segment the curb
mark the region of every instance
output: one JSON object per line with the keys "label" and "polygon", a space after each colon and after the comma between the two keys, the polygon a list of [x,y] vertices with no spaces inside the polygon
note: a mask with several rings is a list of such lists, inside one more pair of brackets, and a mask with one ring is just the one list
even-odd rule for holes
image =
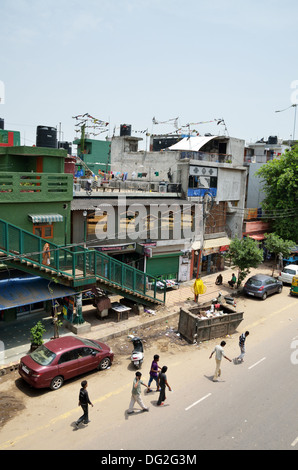
{"label": "curb", "polygon": [[[153,325],[162,323],[162,322],[172,318],[179,315],[179,311],[169,314],[162,317],[146,321],[139,325],[127,327],[127,328],[118,332],[109,334],[95,339],[99,341],[106,342],[110,340],[121,336],[130,334],[131,330],[137,331],[140,329],[146,328]],[[17,370],[19,366],[19,361],[12,363],[0,367],[0,377]]]}

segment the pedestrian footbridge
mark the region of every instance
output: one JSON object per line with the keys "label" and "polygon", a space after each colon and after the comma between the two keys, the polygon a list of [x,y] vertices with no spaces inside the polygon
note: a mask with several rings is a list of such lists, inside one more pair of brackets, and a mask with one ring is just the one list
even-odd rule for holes
{"label": "pedestrian footbridge", "polygon": [[[118,294],[129,299],[146,305],[159,304],[164,304],[166,299],[166,284],[161,288],[156,286],[158,279],[94,249],[88,249],[78,245],[59,246],[5,221],[0,219],[0,262],[23,271],[28,272],[73,288],[78,292],[82,291],[87,286],[94,285],[111,293]],[[44,245],[48,243],[50,265],[44,264]]]}

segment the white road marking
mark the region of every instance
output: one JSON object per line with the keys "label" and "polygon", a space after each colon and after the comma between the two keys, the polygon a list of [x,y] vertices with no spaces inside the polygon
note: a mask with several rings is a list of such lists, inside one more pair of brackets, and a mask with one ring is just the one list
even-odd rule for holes
{"label": "white road marking", "polygon": [[298,437],[292,442],[291,446],[294,447],[298,442]]}
{"label": "white road marking", "polygon": [[267,358],[265,357],[263,358],[248,368],[248,369],[252,369],[254,367],[259,364]]}
{"label": "white road marking", "polygon": [[199,403],[210,396],[211,396],[211,393],[210,393],[206,395],[199,400],[195,402],[186,408],[185,407],[185,411],[187,411],[191,408]]}

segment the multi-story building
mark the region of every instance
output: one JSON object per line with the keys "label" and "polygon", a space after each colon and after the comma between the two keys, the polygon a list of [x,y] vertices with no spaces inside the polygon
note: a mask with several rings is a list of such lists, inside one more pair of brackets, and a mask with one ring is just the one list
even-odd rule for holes
{"label": "multi-story building", "polygon": [[279,159],[286,150],[291,148],[287,142],[280,139],[276,136],[269,136],[267,140],[263,138],[256,142],[247,144],[245,148],[245,153],[244,164],[247,168],[247,179],[246,200],[244,216],[243,235],[255,239],[261,245],[265,237],[265,232],[270,232],[270,223],[264,220],[264,215],[261,206],[265,196],[261,179],[255,174],[261,167],[274,159]]}
{"label": "multi-story building", "polygon": [[[244,140],[227,137],[208,136],[182,139],[175,143],[167,139],[167,144],[174,144],[159,151],[138,151],[139,138],[126,135],[111,138],[111,169],[109,173],[109,183],[86,199],[83,192],[76,193],[72,204],[73,234],[73,242],[85,239],[88,243],[144,270],[158,276],[180,280],[189,280],[195,275],[200,252],[202,262],[201,269],[207,272],[223,269],[222,253],[227,250],[231,239],[236,235],[241,238],[245,197],[246,169],[243,165],[244,155]],[[96,214],[97,207],[101,206],[104,201],[114,209],[115,220],[119,221],[119,214],[123,214],[122,224],[131,226],[137,215],[131,211],[131,205],[137,202],[146,209],[142,214],[142,220],[146,219],[147,228],[153,224],[153,231],[142,231],[133,241],[127,236],[119,238],[122,228],[119,224],[115,229],[115,237],[98,241],[95,228],[106,222],[102,215]],[[169,235],[164,239],[156,229],[168,228]],[[152,214],[154,207],[164,204],[167,215],[160,210]],[[119,200],[120,195],[126,198],[121,208]],[[182,216],[183,208],[188,214]],[[159,144],[163,140],[159,137]]]}
{"label": "multi-story building", "polygon": [[[59,150],[55,148],[16,146],[0,146],[0,189],[1,249],[16,246],[23,242],[25,252],[31,253],[39,250],[38,236],[50,243],[64,246],[70,242],[71,213],[70,208],[73,195],[73,175],[64,173],[64,163],[67,156],[66,150]],[[30,274],[27,268],[27,274],[14,268],[7,269],[7,262],[0,270],[0,319],[7,321],[47,308],[51,308],[51,299],[74,293],[74,291],[54,283],[51,292],[48,288],[49,281]],[[21,237],[22,233],[21,229],[36,236]]]}
{"label": "multi-story building", "polygon": [[70,242],[70,205],[73,195],[73,175],[64,173],[64,161],[68,153],[64,150],[48,148],[19,146],[17,147],[0,147],[0,159],[1,163],[0,180],[0,200],[1,218],[21,228],[62,246]]}

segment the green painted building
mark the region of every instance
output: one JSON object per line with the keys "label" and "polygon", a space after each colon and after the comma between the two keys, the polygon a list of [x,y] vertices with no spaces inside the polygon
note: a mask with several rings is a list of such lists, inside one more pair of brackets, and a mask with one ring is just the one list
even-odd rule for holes
{"label": "green painted building", "polygon": [[73,175],[64,173],[64,162],[68,152],[63,149],[37,147],[16,146],[12,147],[0,147],[0,218],[28,231],[59,245],[70,243],[70,233],[71,219],[70,204],[73,197]]}
{"label": "green painted building", "polygon": [[0,147],[20,146],[20,132],[18,131],[12,131],[8,130],[0,129]]}
{"label": "green painted building", "polygon": [[111,163],[111,142],[86,138],[84,139],[78,139],[74,141],[74,144],[78,146],[77,149],[77,154],[86,164],[91,171],[97,176],[99,170],[106,172],[110,171]]}

